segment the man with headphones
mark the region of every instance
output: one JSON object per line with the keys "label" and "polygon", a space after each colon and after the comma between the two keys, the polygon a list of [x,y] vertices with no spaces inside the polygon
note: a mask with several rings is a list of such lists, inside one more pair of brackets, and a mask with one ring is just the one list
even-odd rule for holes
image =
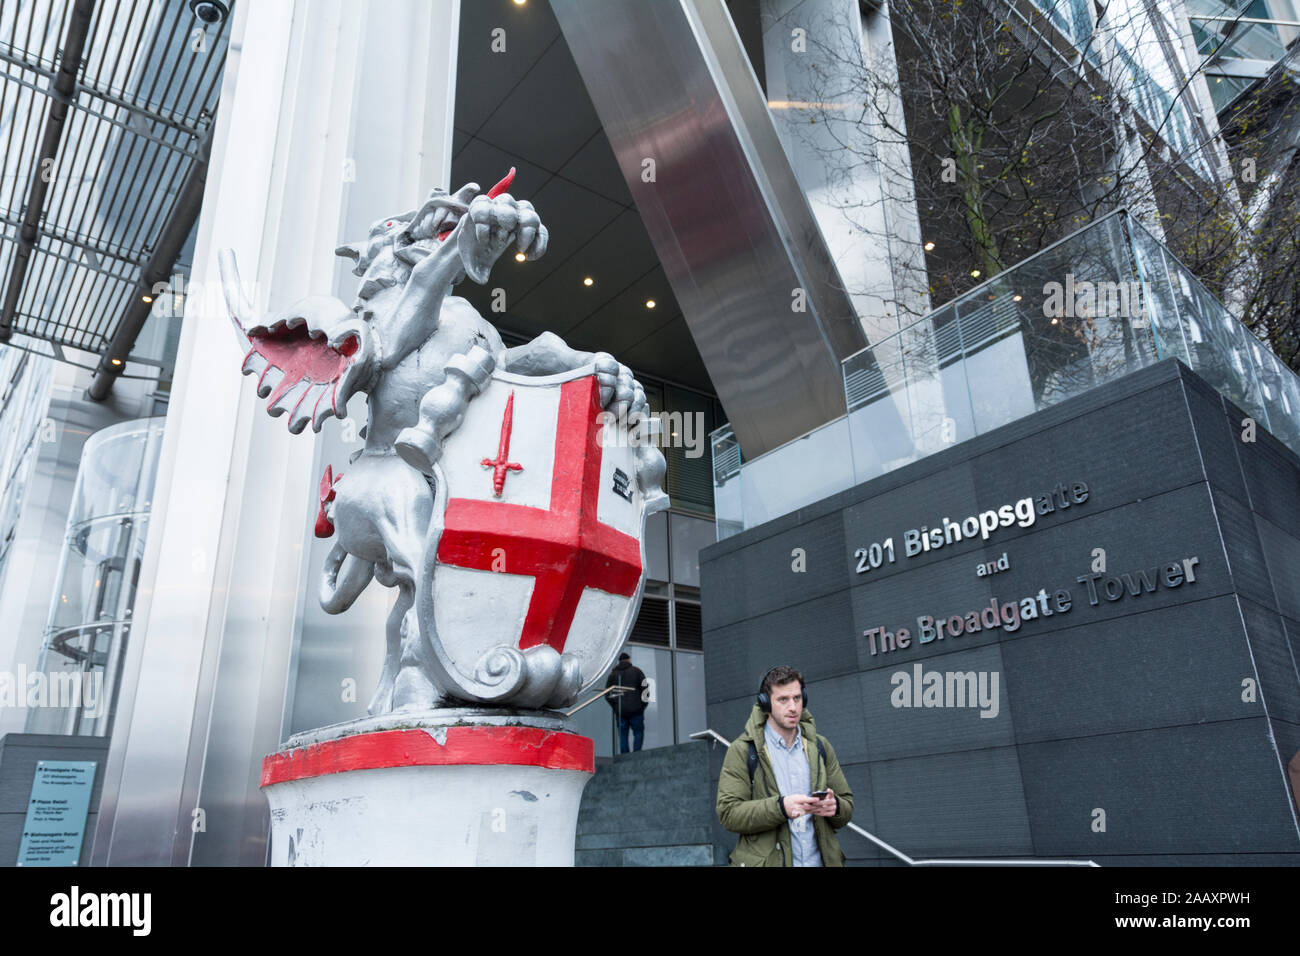
{"label": "man with headphones", "polygon": [[729,746],[719,782],[716,809],[723,827],[740,835],[731,859],[733,866],[843,866],[845,858],[834,832],[851,821],[853,796],[829,742],[818,734],[807,707],[808,697],[800,672],[784,665],[770,669],[762,678],[757,698],[744,732]]}

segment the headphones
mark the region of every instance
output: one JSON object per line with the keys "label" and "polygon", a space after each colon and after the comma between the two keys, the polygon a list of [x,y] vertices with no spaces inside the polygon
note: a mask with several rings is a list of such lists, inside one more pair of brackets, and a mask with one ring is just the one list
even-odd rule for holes
{"label": "headphones", "polygon": [[[778,665],[769,669],[762,677],[756,699],[757,704],[763,713],[771,714],[771,701],[769,693],[765,689],[768,678],[772,672],[782,665]],[[809,697],[802,680],[800,680],[804,708],[808,707]]]}

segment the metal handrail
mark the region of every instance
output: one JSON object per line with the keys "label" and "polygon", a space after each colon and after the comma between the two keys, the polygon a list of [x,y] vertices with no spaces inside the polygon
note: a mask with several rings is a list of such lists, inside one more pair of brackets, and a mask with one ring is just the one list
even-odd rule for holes
{"label": "metal handrail", "polygon": [[697,732],[689,735],[692,739],[703,739],[707,737],[711,737],[725,746],[730,746],[730,742],[725,738],[715,731],[711,729],[707,729],[704,731]]}
{"label": "metal handrail", "polygon": [[[910,866],[1067,866],[1100,867],[1094,861],[1064,860],[997,860],[975,859],[914,859],[854,823],[850,822],[847,827],[884,849]],[[711,728],[688,735],[693,739],[701,739],[710,738],[729,747],[731,742]]]}
{"label": "metal handrail", "polygon": [[592,697],[572,710],[566,712],[566,717],[571,717],[584,708],[597,700],[599,700],[609,693],[615,691],[636,690],[636,688],[615,685],[606,688],[600,693]]}

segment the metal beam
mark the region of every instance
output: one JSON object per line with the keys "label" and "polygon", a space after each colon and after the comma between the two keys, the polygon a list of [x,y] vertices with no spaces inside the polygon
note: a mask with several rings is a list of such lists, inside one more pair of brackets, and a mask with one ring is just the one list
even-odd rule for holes
{"label": "metal beam", "polygon": [[[47,226],[40,231],[46,239],[60,242],[77,247],[98,257],[111,259],[139,268],[147,260],[142,256],[133,256],[122,253],[121,248],[115,249],[84,236]],[[0,223],[20,230],[22,223],[21,217],[12,216],[0,211]]]}
{"label": "metal beam", "polygon": [[121,377],[131,351],[152,309],[152,301],[144,302],[144,295],[152,296],[155,284],[167,281],[200,213],[207,174],[209,150],[216,125],[214,121],[197,158],[193,161],[156,243],[153,254],[142,269],[136,289],[102,358],[93,380],[85,393],[86,398],[95,401],[105,401],[116,379]]}
{"label": "metal beam", "polygon": [[[106,114],[74,101],[71,107],[97,119],[120,128],[132,134],[188,156],[194,155],[194,151],[183,144],[173,143],[144,129],[125,121],[111,117]],[[42,87],[31,81],[9,74],[0,74],[0,81],[11,82],[56,100],[50,89]],[[147,123],[147,118],[137,111],[132,111],[132,117]],[[187,131],[185,135],[192,138],[199,134]]]}
{"label": "metal beam", "polygon": [[[83,268],[120,281],[131,281],[131,275],[124,275],[102,265],[86,261],[84,257],[79,257],[56,251],[51,248],[46,247],[40,249],[41,254],[70,264],[79,268]],[[0,237],[7,241],[18,242],[18,233],[11,233],[7,231],[0,231]]]}
{"label": "metal beam", "polygon": [[1209,75],[1235,77],[1251,79],[1260,79],[1266,77],[1275,64],[1275,61],[1252,59],[1227,56],[1217,58],[1206,67],[1205,72]]}
{"label": "metal beam", "polygon": [[[200,126],[182,121],[96,87],[92,84],[79,84],[79,91],[113,106],[130,111],[145,118],[181,132],[198,136],[205,132]],[[57,76],[57,72],[48,69],[36,61],[30,60],[7,51],[4,47],[0,47],[0,62],[7,63],[51,80]],[[22,82],[11,73],[0,74],[0,78]],[[49,96],[49,90],[37,88],[39,92]],[[94,116],[103,114],[88,109]]]}
{"label": "metal beam", "polygon": [[840,361],[868,344],[809,205],[783,150],[765,99],[721,0],[686,0],[628,3],[553,0],[551,5],[720,400],[748,460],[846,414]]}
{"label": "metal beam", "polygon": [[1208,15],[1188,14],[1188,20],[1227,22],[1233,24],[1257,24],[1290,27],[1300,27],[1300,21],[1280,19],[1245,17],[1238,17],[1219,15]]}
{"label": "metal beam", "polygon": [[[13,338],[5,347],[48,358],[52,358],[63,364],[93,372],[98,369],[98,363],[89,364],[78,361],[68,356],[62,343],[52,339],[33,336],[19,331],[15,333]],[[164,368],[166,364],[158,360],[130,357],[129,362],[155,368]],[[147,374],[121,374],[119,378],[130,380],[157,381],[158,376]],[[70,345],[67,347],[78,352],[86,352],[87,350]],[[30,345],[24,343],[29,340],[36,345]]]}
{"label": "metal beam", "polygon": [[69,21],[58,72],[53,81],[53,88],[38,158],[33,167],[25,211],[0,313],[0,342],[7,342],[11,336],[13,319],[25,281],[32,251],[35,247],[49,183],[43,167],[47,159],[52,162],[57,156],[64,130],[66,116],[76,93],[78,73],[94,10],[94,0],[76,0]]}

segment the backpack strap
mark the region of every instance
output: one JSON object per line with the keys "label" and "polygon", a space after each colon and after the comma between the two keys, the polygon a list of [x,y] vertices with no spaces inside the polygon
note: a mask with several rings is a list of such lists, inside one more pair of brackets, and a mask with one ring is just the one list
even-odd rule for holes
{"label": "backpack strap", "polygon": [[[753,791],[753,783],[756,771],[759,764],[759,757],[756,746],[753,740],[748,740],[747,764],[748,774],[751,787],[751,798]],[[817,745],[819,756],[824,769],[826,764],[826,752],[823,737],[818,733],[817,738]]]}

